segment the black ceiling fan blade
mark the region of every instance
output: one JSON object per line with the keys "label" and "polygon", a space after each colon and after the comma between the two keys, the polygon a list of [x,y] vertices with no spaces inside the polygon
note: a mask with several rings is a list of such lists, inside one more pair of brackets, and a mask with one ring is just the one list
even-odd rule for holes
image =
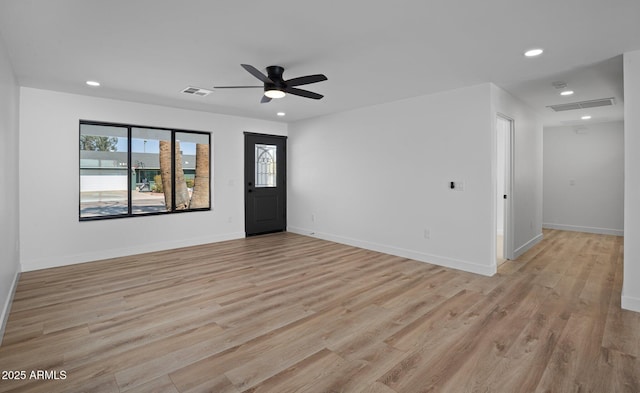
{"label": "black ceiling fan blade", "polygon": [[272,100],[271,98],[266,96],[267,95],[263,95],[260,102],[263,103],[267,103],[271,101]]}
{"label": "black ceiling fan blade", "polygon": [[313,92],[306,90],[296,88],[288,87],[283,90],[287,93],[313,99],[317,99],[318,100],[324,97],[323,95]]}
{"label": "black ceiling fan blade", "polygon": [[290,79],[285,82],[287,86],[297,86],[315,83],[327,80],[326,76],[322,74],[316,74],[295,78]]}
{"label": "black ceiling fan blade", "polygon": [[255,77],[265,83],[274,83],[273,81],[253,66],[246,64],[241,64],[241,66]]}
{"label": "black ceiling fan blade", "polygon": [[223,89],[240,88],[264,88],[264,86],[214,86],[214,89]]}

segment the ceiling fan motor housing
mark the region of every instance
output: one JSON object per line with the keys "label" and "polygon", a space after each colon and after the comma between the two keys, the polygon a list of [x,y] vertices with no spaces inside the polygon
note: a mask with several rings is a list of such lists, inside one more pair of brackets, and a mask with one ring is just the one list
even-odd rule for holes
{"label": "ceiling fan motor housing", "polygon": [[273,83],[265,82],[264,85],[264,91],[273,90],[278,90],[282,91],[286,86],[283,77],[284,68],[280,66],[267,66],[266,69],[268,77]]}

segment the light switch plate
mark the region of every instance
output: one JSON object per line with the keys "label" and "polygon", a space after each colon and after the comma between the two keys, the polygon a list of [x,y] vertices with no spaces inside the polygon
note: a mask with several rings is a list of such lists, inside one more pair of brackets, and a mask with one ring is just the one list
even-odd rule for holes
{"label": "light switch plate", "polygon": [[464,181],[453,181],[454,185],[454,189],[450,187],[451,182],[449,182],[449,187],[451,190],[458,191],[464,191],[464,187],[465,187]]}

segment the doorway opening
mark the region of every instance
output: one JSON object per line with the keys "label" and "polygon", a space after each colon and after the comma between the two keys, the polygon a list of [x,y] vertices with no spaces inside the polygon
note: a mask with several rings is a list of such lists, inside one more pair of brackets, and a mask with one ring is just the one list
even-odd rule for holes
{"label": "doorway opening", "polygon": [[496,125],[496,204],[496,258],[498,266],[509,259],[513,259],[513,247],[512,208],[513,203],[512,192],[513,154],[514,124],[514,120],[498,113]]}

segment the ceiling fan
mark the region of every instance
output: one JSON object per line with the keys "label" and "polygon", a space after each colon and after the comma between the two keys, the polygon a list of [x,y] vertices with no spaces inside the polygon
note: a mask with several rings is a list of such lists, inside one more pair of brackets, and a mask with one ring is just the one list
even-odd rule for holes
{"label": "ceiling fan", "polygon": [[277,65],[266,67],[267,75],[265,75],[253,66],[246,64],[241,64],[242,67],[256,78],[263,82],[264,86],[214,86],[215,89],[234,88],[264,88],[264,94],[260,103],[265,103],[269,102],[274,98],[283,98],[287,93],[294,95],[318,100],[324,97],[323,95],[294,87],[328,80],[326,76],[322,74],[309,75],[286,80],[283,79],[284,68]]}

